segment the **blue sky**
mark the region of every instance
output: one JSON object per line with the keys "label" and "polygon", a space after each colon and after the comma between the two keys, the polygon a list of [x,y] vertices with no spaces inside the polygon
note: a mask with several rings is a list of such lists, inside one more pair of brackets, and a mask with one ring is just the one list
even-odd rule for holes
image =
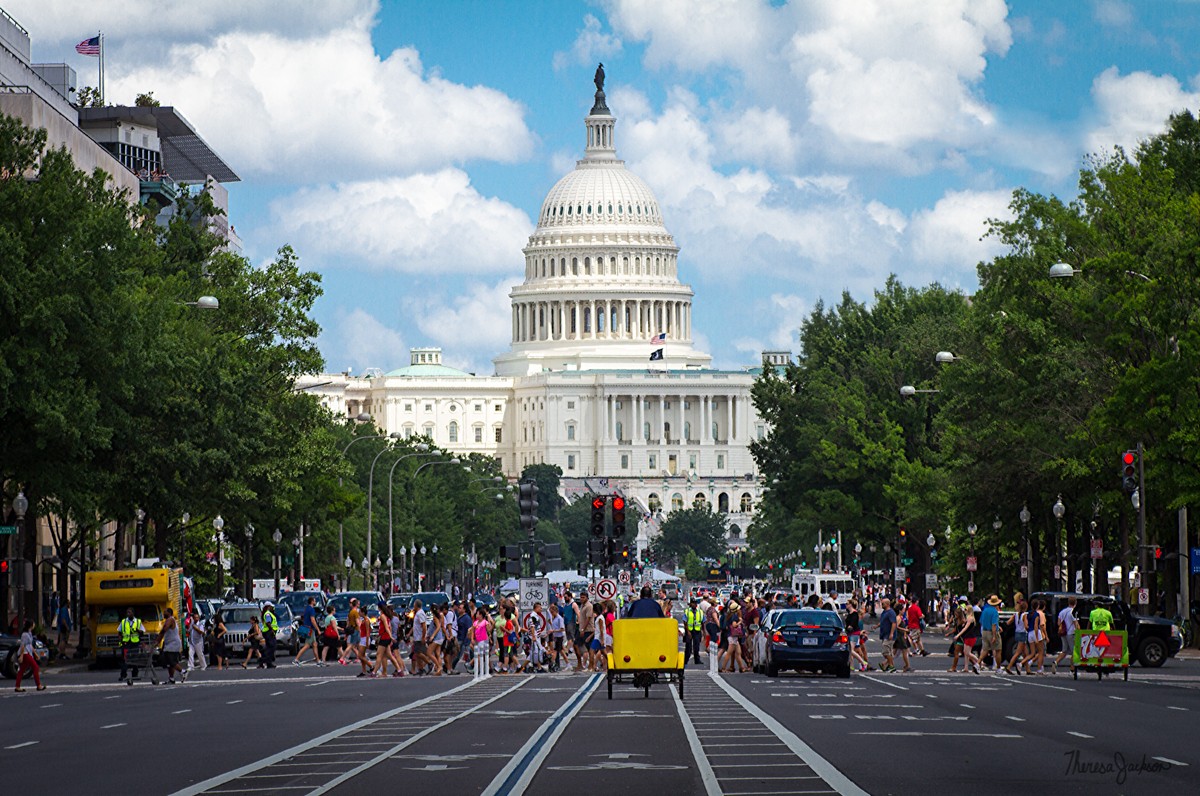
{"label": "blue sky", "polygon": [[154,0],[0,0],[1,5],[31,31],[35,60],[72,62],[85,85],[94,82],[96,62],[73,53],[73,44],[100,29],[106,33],[108,99],[120,104],[147,90],[182,112],[244,179],[231,188],[231,216],[251,258],[262,263],[284,242],[296,247],[304,266],[322,272],[325,292],[316,309],[329,369],[403,366],[410,346],[441,345],[447,362],[484,374],[509,342],[508,288],[520,278],[523,247],[546,192],[581,154],[594,64],[605,61],[619,153],[653,188],[681,251],[681,278],[694,287],[697,340],[721,368],[754,364],[761,349],[796,349],[796,327],[819,300],[838,302],[843,289],[864,300],[893,272],[913,286],[934,281],[972,291],[977,262],[999,253],[994,241],[981,240],[985,218],[1003,216],[1014,187],[1071,196],[1084,155],[1153,135],[1172,111],[1200,106],[1200,2],[1101,0],[1058,2],[979,0],[776,0],[642,0],[453,2],[202,0],[165,4]]}

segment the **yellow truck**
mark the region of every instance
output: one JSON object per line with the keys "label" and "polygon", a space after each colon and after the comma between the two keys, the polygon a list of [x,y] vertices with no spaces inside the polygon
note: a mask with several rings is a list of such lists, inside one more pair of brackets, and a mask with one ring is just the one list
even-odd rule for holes
{"label": "yellow truck", "polygon": [[118,625],[129,607],[143,623],[147,632],[146,642],[155,646],[162,627],[165,610],[172,607],[177,618],[183,616],[182,570],[159,566],[113,571],[87,572],[85,586],[86,619],[93,639],[92,658],[97,661],[121,658],[121,639]]}

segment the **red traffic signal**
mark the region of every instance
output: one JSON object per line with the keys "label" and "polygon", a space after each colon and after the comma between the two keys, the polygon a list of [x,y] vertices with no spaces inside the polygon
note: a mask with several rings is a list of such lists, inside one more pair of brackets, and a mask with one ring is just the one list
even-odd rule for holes
{"label": "red traffic signal", "polygon": [[1154,546],[1154,558],[1157,560],[1161,560],[1163,556],[1163,552],[1161,546]]}
{"label": "red traffic signal", "polygon": [[0,560],[0,575],[4,575],[8,574],[9,570],[9,560]]}
{"label": "red traffic signal", "polygon": [[613,509],[619,511],[625,509],[625,501],[622,497],[618,496],[612,499],[612,505]]}
{"label": "red traffic signal", "polygon": [[592,505],[593,509],[599,510],[603,510],[605,506],[606,499],[603,497],[598,496],[592,499]]}

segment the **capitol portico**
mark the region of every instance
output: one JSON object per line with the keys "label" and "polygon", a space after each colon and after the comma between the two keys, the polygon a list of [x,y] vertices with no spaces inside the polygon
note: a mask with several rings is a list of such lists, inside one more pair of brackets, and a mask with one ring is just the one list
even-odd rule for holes
{"label": "capitol portico", "polygon": [[[409,366],[386,373],[312,375],[300,382],[335,412],[351,417],[367,411],[384,432],[428,437],[449,451],[494,456],[511,478],[531,464],[546,462],[561,466],[565,495],[620,492],[643,511],[637,543],[644,548],[667,513],[701,501],[730,516],[730,547],[740,547],[762,489],[747,445],[767,432],[749,397],[760,362],[741,370],[712,370],[710,356],[692,348],[692,289],[679,281],[679,249],[666,227],[654,193],[616,157],[616,119],[608,108],[599,71],[594,105],[586,118],[585,157],[548,192],[525,250],[525,279],[512,289],[512,349],[495,357],[495,375],[479,376],[442,365],[440,348],[412,349]],[[763,358],[780,365],[790,357],[786,352],[767,352]]]}

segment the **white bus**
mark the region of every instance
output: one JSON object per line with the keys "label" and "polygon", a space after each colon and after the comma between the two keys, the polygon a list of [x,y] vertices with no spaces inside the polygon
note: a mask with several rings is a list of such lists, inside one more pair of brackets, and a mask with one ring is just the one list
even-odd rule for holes
{"label": "white bus", "polygon": [[815,593],[824,601],[833,591],[837,593],[837,610],[844,612],[846,608],[846,602],[853,594],[855,587],[855,580],[853,575],[845,573],[821,573],[809,570],[799,570],[792,576],[792,589],[796,594],[800,604],[805,605],[810,595]]}

